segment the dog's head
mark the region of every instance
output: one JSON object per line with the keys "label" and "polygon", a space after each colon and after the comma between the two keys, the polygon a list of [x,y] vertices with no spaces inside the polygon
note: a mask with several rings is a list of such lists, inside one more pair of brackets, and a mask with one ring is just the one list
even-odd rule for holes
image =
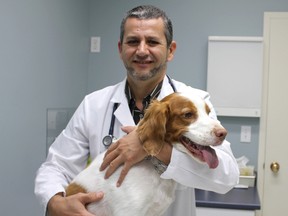
{"label": "dog's head", "polygon": [[152,155],[158,154],[164,142],[172,144],[179,150],[188,154],[193,158],[202,163],[207,163],[210,168],[216,168],[218,165],[218,159],[214,149],[210,146],[216,146],[221,144],[227,135],[227,132],[220,122],[209,117],[210,109],[203,99],[196,95],[192,95],[185,93],[173,93],[160,101],[154,100],[146,111],[144,117],[140,122],[137,129],[139,136],[143,142],[145,150]]}

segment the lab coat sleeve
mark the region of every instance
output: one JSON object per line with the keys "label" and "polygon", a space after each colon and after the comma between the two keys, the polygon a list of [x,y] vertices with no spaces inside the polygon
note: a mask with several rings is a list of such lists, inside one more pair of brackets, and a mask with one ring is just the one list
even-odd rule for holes
{"label": "lab coat sleeve", "polygon": [[226,193],[231,189],[238,183],[239,175],[239,170],[237,164],[233,155],[230,148],[230,143],[226,141],[220,147],[216,147],[215,150],[219,160],[219,166],[215,169],[210,169],[206,164],[202,164],[192,160],[190,156],[174,148],[173,149],[172,154],[171,161],[167,169],[161,176],[162,178],[169,179],[173,179],[177,182],[183,185],[190,187],[217,192],[218,193]]}
{"label": "lab coat sleeve", "polygon": [[87,163],[88,153],[88,140],[85,134],[87,134],[86,128],[88,128],[84,124],[85,115],[83,102],[82,102],[65,129],[57,138],[50,148],[45,162],[41,166],[38,170],[36,175],[35,182],[35,186],[34,191],[37,198],[40,202],[46,212],[46,210],[49,199],[57,193],[62,192],[65,194],[65,189],[68,184],[80,171],[84,169]]}
{"label": "lab coat sleeve", "polygon": [[[239,172],[238,165],[230,147],[230,143],[226,140],[220,146],[214,147],[219,160],[219,164],[217,168],[211,169],[205,164],[200,163],[193,160],[192,161],[190,156],[174,148],[173,149],[170,163],[167,169],[161,176],[162,178],[169,179],[173,179],[177,182],[181,184],[189,187],[212,191],[219,193],[226,193],[231,189],[238,183],[239,179]],[[210,97],[208,93],[203,91],[197,91],[196,93],[200,94],[204,99],[211,110],[210,115],[211,118],[217,119],[215,111],[210,101]]]}

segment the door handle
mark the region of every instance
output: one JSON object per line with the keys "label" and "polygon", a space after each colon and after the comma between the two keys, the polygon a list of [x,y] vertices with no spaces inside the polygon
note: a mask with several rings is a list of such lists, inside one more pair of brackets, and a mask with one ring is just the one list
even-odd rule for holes
{"label": "door handle", "polygon": [[280,166],[278,162],[272,162],[270,166],[271,171],[274,173],[278,173],[278,172],[280,168]]}

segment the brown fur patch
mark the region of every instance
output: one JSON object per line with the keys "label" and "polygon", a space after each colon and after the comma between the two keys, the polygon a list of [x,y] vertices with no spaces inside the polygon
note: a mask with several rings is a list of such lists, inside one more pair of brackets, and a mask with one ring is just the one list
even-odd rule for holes
{"label": "brown fur patch", "polygon": [[207,115],[208,113],[208,116],[211,111],[208,105],[205,103],[205,108]]}
{"label": "brown fur patch", "polygon": [[66,189],[66,196],[70,196],[78,193],[87,193],[86,189],[85,189],[81,186],[76,183],[71,183],[71,185],[70,183]]}

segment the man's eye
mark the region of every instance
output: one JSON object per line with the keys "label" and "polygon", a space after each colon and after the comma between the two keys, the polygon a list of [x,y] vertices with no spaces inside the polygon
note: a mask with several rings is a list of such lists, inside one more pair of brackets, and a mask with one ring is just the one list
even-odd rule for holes
{"label": "man's eye", "polygon": [[159,44],[159,42],[154,40],[150,40],[149,42],[148,40],[148,44],[151,46],[155,46]]}
{"label": "man's eye", "polygon": [[131,46],[133,46],[138,45],[138,41],[136,40],[130,40],[125,43]]}

